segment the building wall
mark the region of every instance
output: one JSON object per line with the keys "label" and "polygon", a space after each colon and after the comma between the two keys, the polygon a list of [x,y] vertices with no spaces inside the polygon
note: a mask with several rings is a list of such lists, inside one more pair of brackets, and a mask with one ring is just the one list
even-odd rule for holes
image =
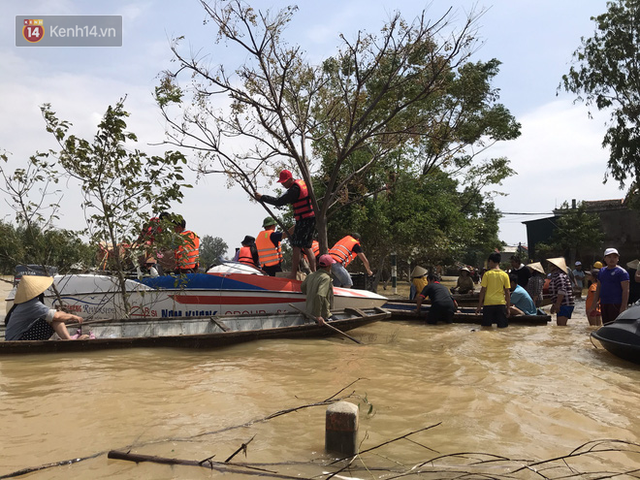
{"label": "building wall", "polygon": [[[604,235],[603,245],[596,249],[581,251],[581,261],[592,264],[598,260],[602,260],[602,254],[605,248],[614,247],[620,252],[621,258],[620,264],[624,266],[629,261],[640,258],[640,212],[627,208],[623,199],[600,201],[584,202],[587,213],[594,213],[599,215]],[[527,236],[530,258],[536,261],[543,260],[536,256],[536,244],[548,241],[556,227],[556,221],[560,215],[531,221],[523,222],[527,229]],[[560,214],[562,210],[556,210],[555,213]]]}

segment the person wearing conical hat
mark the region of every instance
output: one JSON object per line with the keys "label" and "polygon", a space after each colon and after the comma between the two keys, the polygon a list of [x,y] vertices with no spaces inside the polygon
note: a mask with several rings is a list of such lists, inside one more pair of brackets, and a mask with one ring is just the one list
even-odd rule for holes
{"label": "person wearing conical hat", "polygon": [[471,277],[471,273],[468,267],[464,267],[460,268],[459,272],[459,276],[457,280],[456,287],[452,288],[452,293],[466,294],[473,293],[475,286]]}
{"label": "person wearing conical hat", "polygon": [[411,277],[410,300],[416,300],[419,293],[428,285],[428,281],[426,277],[428,272],[426,269],[420,266],[415,266],[411,273]]}
{"label": "person wearing conical hat", "polygon": [[549,289],[552,299],[551,314],[557,313],[556,321],[558,326],[566,326],[568,321],[571,317],[575,306],[572,282],[568,275],[568,269],[564,257],[553,258],[547,259],[551,273],[550,280]]}
{"label": "person wearing conical hat", "polygon": [[540,262],[527,264],[527,268],[531,271],[531,275],[528,281],[525,289],[532,299],[536,307],[540,307],[542,305],[544,284],[546,274]]}
{"label": "person wearing conical hat", "polygon": [[81,317],[49,308],[43,303],[44,293],[53,283],[53,277],[44,276],[24,275],[19,283],[16,292],[13,306],[5,318],[6,329],[5,334],[5,341],[26,340],[48,340],[55,332],[62,340],[69,340],[71,337],[64,322],[71,322],[82,323],[83,319]]}

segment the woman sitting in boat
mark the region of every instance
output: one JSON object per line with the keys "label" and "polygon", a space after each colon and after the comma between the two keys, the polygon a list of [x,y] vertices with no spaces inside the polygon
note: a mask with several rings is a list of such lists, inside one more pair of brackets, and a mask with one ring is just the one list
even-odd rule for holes
{"label": "woman sitting in boat", "polygon": [[452,293],[457,294],[468,294],[473,293],[475,286],[471,277],[471,273],[468,267],[463,267],[460,269],[459,276],[457,282],[456,287],[451,289]]}
{"label": "woman sitting in boat", "polygon": [[[5,341],[24,340],[48,340],[55,332],[62,340],[68,340],[72,338],[67,329],[65,322],[70,322],[82,323],[83,319],[78,316],[49,308],[44,303],[44,293],[53,283],[53,277],[28,275],[22,277],[18,285],[13,306],[5,318],[6,329],[5,334]],[[80,339],[89,338],[84,334]]]}

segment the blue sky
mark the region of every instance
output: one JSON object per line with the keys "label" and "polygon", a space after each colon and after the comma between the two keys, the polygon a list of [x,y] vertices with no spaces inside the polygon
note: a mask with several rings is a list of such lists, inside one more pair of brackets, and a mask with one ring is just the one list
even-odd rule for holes
{"label": "blue sky", "polygon": [[[482,44],[474,58],[478,60],[499,59],[503,64],[494,84],[501,90],[501,100],[522,125],[522,135],[518,140],[494,146],[487,154],[493,156],[507,156],[518,175],[506,180],[499,189],[507,195],[496,198],[496,205],[504,212],[549,212],[563,202],[620,198],[624,195],[615,182],[602,183],[609,153],[601,148],[607,116],[597,113],[589,120],[586,106],[573,103],[573,96],[556,92],[561,76],[569,70],[572,52],[580,45],[580,36],[590,37],[595,29],[590,17],[606,11],[606,0],[526,0],[434,1],[423,4],[414,1],[330,0],[323,2],[301,2],[287,32],[288,42],[300,44],[314,62],[333,54],[340,43],[339,32],[352,39],[359,29],[376,32],[396,9],[411,20],[425,8],[432,19],[452,7],[453,17],[460,25],[469,13],[485,10],[477,25]],[[197,0],[170,1],[166,0],[96,2],[92,0],[67,1],[2,0],[0,8],[0,149],[11,153],[11,165],[18,165],[36,151],[56,147],[45,130],[38,106],[49,102],[61,117],[73,122],[75,134],[90,138],[107,106],[127,94],[126,108],[131,114],[128,127],[137,134],[145,152],[156,155],[167,147],[154,146],[164,140],[164,125],[151,96],[160,72],[171,67],[170,38],[184,35],[192,49],[212,52],[211,59],[225,58],[225,45],[214,43],[215,31],[212,25],[203,25],[204,11]],[[266,213],[239,188],[227,189],[224,178],[207,176],[187,192],[183,204],[176,207],[197,234],[222,237],[232,250],[246,234],[256,234]],[[123,15],[123,47],[112,48],[19,48],[15,46],[15,15],[65,15]],[[500,237],[509,244],[526,243],[526,230],[520,222],[540,217],[507,215],[502,219]],[[59,227],[77,229],[84,226],[78,198],[69,187],[64,199]],[[256,9],[280,8],[292,2],[260,0],[251,3]],[[11,220],[11,209],[1,201],[0,216]]]}

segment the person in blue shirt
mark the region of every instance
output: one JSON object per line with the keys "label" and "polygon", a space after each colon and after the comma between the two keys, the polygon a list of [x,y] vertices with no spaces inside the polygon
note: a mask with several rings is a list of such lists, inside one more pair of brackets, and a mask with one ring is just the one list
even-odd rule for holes
{"label": "person in blue shirt", "polygon": [[526,315],[536,315],[537,311],[533,300],[525,289],[517,283],[518,277],[515,275],[510,275],[511,305],[508,314],[509,316]]}
{"label": "person in blue shirt", "polygon": [[629,290],[630,278],[628,272],[618,265],[619,259],[619,254],[616,248],[607,248],[604,252],[604,259],[606,266],[600,269],[598,275],[596,291],[594,297],[594,301],[591,306],[591,310],[587,312],[588,317],[600,301],[602,321],[605,325],[610,322],[614,321],[619,314],[626,310],[629,297]]}

